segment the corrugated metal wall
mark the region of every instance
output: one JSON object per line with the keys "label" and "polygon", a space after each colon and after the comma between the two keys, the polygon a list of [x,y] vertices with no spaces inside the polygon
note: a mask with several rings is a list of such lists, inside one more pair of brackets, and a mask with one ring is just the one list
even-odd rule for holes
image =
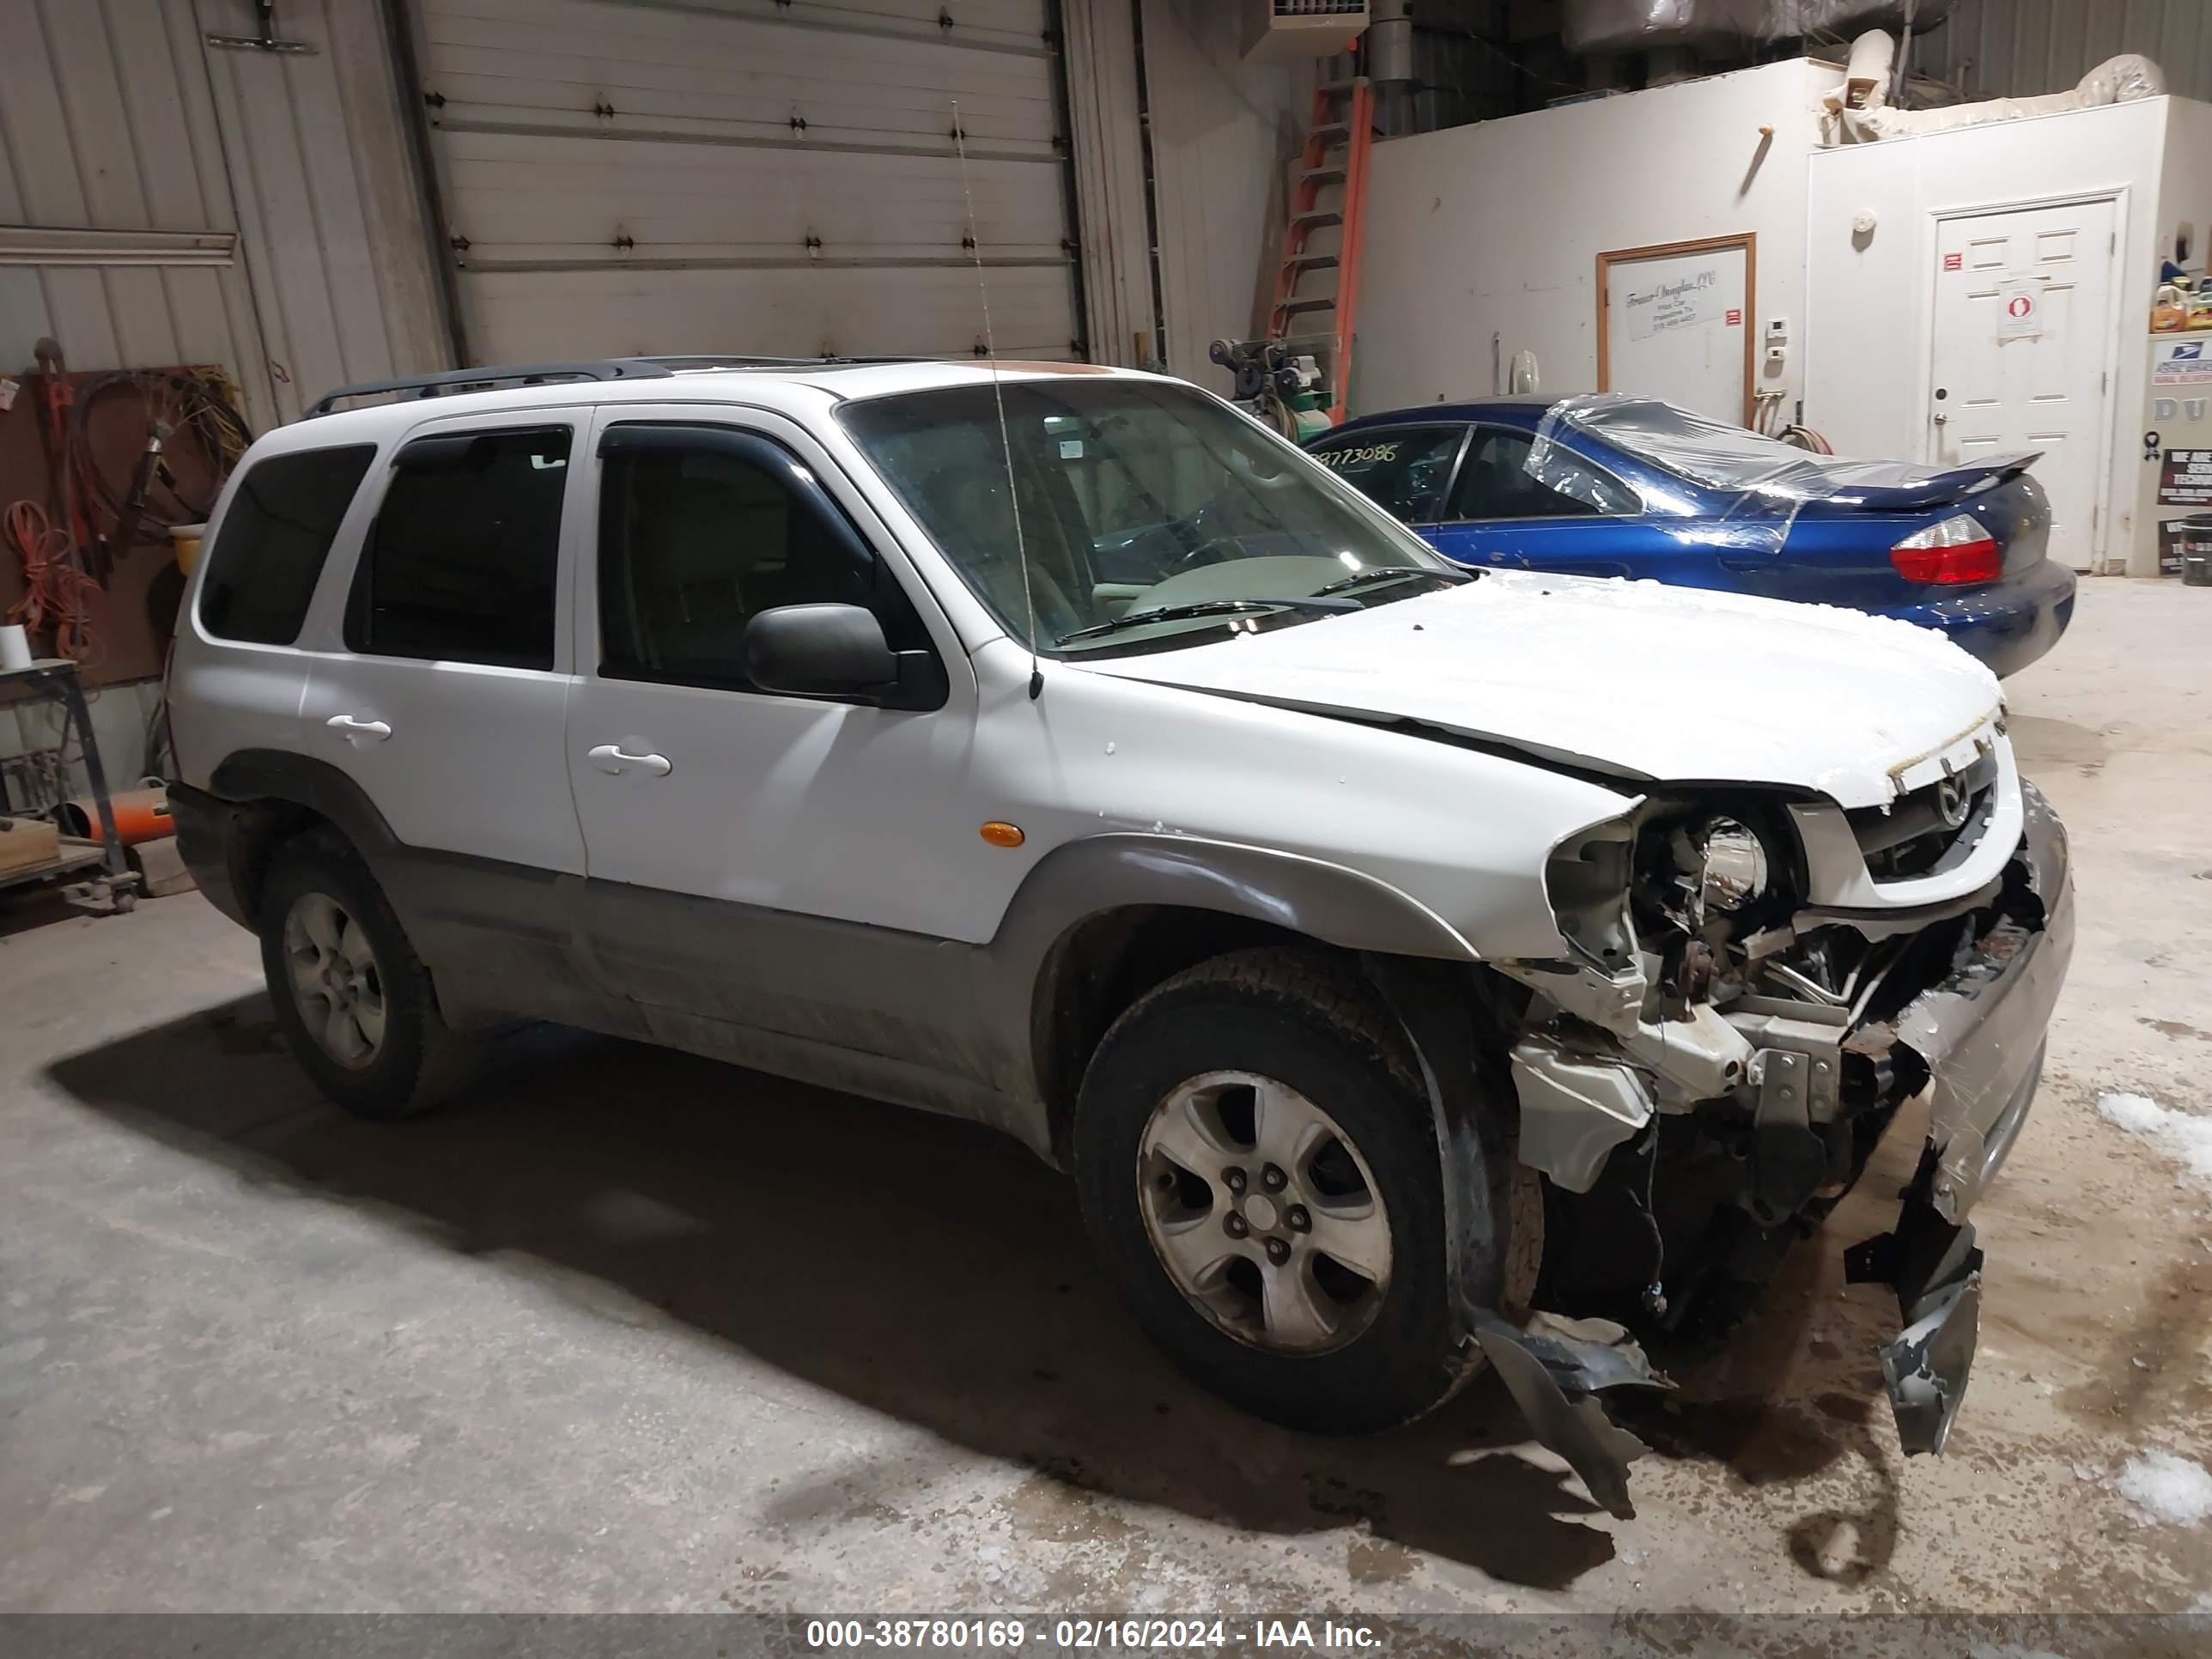
{"label": "corrugated metal wall", "polygon": [[1560,88],[1542,70],[1528,65],[1528,48],[1502,46],[1512,34],[1515,0],[1426,0],[1413,8],[1413,84],[1400,104],[1385,99],[1379,111],[1382,134],[1392,137],[1516,113]]}
{"label": "corrugated metal wall", "polygon": [[1152,289],[1150,224],[1140,129],[1135,0],[1063,0],[1062,17],[1066,40],[1067,88],[1091,356],[1096,362],[1141,368],[1150,361],[1157,321]]}
{"label": "corrugated metal wall", "polygon": [[219,362],[240,383],[249,419],[258,429],[289,416],[330,384],[445,366],[448,350],[380,6],[373,0],[292,0],[279,9],[279,33],[317,47],[310,56],[209,48],[203,35],[254,32],[249,0],[6,0],[0,40],[0,223],[49,228],[228,233],[237,240],[227,265],[0,265],[0,373],[27,368],[37,337],[54,335],[76,369]]}
{"label": "corrugated metal wall", "polygon": [[[204,56],[255,289],[266,362],[277,407],[287,418],[331,386],[450,367],[452,361],[430,252],[430,234],[412,161],[382,5],[375,0],[289,0],[276,8],[280,35],[315,46],[311,55],[207,48]],[[206,33],[235,35],[255,32],[252,0],[197,0],[197,16]],[[72,0],[82,6],[115,0]]]}
{"label": "corrugated metal wall", "polygon": [[[1243,33],[1257,0],[1063,0],[1072,124],[1091,338],[1097,360],[1140,365],[1164,343],[1170,371],[1225,391],[1229,377],[1206,359],[1213,338],[1249,337],[1261,324],[1277,270],[1289,166],[1302,145],[1317,78],[1349,74],[1352,60],[1245,58]],[[1385,136],[1508,113],[1565,84],[1526,60],[1513,0],[1430,0],[1415,9],[1413,84],[1391,89],[1377,101],[1377,124]],[[1316,252],[1334,252],[1334,230],[1322,229],[1309,246]]]}
{"label": "corrugated metal wall", "polygon": [[1090,337],[1097,361],[1151,367],[1163,359],[1169,371],[1225,392],[1230,377],[1207,360],[1215,337],[1249,337],[1261,323],[1279,258],[1288,165],[1302,146],[1318,70],[1315,59],[1246,58],[1241,54],[1246,7],[1224,0],[1063,0],[1069,94]]}
{"label": "corrugated metal wall", "polygon": [[1969,97],[2019,96],[2066,90],[2102,60],[2122,52],[2142,53],[2160,62],[2173,94],[2201,100],[2212,99],[2212,4],[2204,0],[1958,0],[1949,21],[1915,48],[1913,65],[1961,88]]}
{"label": "corrugated metal wall", "polygon": [[[235,233],[239,226],[192,7],[167,0],[8,0],[0,43],[0,222],[26,226]],[[30,368],[34,343],[43,335],[58,338],[73,367],[87,369],[180,363],[222,363],[241,382],[256,426],[274,419],[243,251],[234,250],[228,264],[192,268],[9,265],[0,269],[0,374]]]}
{"label": "corrugated metal wall", "polygon": [[1144,64],[1150,116],[1166,363],[1170,372],[1224,390],[1228,376],[1208,362],[1207,349],[1215,337],[1249,337],[1260,324],[1266,297],[1272,294],[1283,227],[1287,166],[1303,143],[1317,73],[1312,60],[1289,63],[1239,57],[1243,8],[1218,0],[1141,0]]}
{"label": "corrugated metal wall", "polygon": [[[239,384],[246,417],[258,431],[289,418],[331,384],[447,366],[451,361],[382,9],[377,0],[288,0],[276,9],[278,34],[315,46],[311,56],[210,48],[204,35],[255,33],[252,0],[0,0],[0,375],[29,371],[40,337],[58,338],[72,370],[187,364],[220,364]],[[100,747],[112,781],[128,784],[145,766],[145,726],[158,689],[151,683],[107,688],[92,708]],[[41,705],[0,708],[0,763],[21,792],[33,775],[19,757],[53,750],[56,723]],[[55,231],[108,231],[108,246],[55,264]],[[179,250],[178,233],[212,233],[214,263],[161,263],[208,250]]]}

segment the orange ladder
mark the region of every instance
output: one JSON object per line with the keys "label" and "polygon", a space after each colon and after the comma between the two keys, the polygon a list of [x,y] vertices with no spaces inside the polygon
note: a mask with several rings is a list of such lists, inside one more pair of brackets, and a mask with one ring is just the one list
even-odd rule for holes
{"label": "orange ladder", "polygon": [[[1316,88],[1310,124],[1292,188],[1267,336],[1272,342],[1322,347],[1330,402],[1328,414],[1332,425],[1345,419],[1348,401],[1363,231],[1364,188],[1373,140],[1373,94],[1369,79],[1358,77]],[[1329,313],[1329,327],[1322,334],[1292,334],[1293,319],[1322,312]],[[1329,269],[1337,273],[1334,292],[1301,294],[1302,279]],[[1335,251],[1310,249],[1313,233],[1333,227],[1339,229]],[[1341,186],[1336,205],[1322,205],[1322,195],[1333,186]]]}

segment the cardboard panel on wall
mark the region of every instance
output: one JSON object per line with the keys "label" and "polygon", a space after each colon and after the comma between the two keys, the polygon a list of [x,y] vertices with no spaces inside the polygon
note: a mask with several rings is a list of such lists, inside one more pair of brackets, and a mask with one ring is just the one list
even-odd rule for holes
{"label": "cardboard panel on wall", "polygon": [[[162,668],[183,581],[165,527],[149,517],[130,548],[117,550],[105,586],[88,596],[86,608],[93,643],[82,669],[86,684],[95,687],[157,676]],[[18,371],[8,374],[19,386],[9,408],[0,413],[0,514],[18,501],[36,503],[56,527],[66,528],[56,495],[40,376]],[[72,373],[67,377],[76,395],[89,398],[83,425],[89,464],[118,498],[125,495],[146,443],[148,404],[143,392],[103,373]],[[228,465],[219,452],[231,444],[210,442],[195,422],[179,421],[164,451],[175,488],[157,484],[149,501],[152,514],[174,516],[188,507],[211,506]],[[13,536],[0,536],[0,616],[13,611],[26,592],[23,558]],[[221,369],[203,367],[139,371],[154,377],[223,377]],[[88,509],[95,529],[112,533],[112,516],[95,504]],[[170,394],[156,390],[167,414]]]}

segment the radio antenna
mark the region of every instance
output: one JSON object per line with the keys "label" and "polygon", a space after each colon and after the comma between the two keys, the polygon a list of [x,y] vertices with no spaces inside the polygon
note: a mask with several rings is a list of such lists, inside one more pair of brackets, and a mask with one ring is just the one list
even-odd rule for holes
{"label": "radio antenna", "polygon": [[991,368],[991,379],[1014,524],[1018,562],[1021,574],[1031,665],[1027,692],[1032,702],[1040,697],[1043,684],[1037,649],[1037,623],[999,364],[995,354],[984,264],[981,258],[957,101],[951,100],[953,139],[959,164],[967,222],[967,241],[973,258],[981,307],[985,352]]}

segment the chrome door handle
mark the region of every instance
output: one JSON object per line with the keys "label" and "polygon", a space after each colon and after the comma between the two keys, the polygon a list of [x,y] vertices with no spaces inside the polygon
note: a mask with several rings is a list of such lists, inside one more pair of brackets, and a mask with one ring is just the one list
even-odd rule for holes
{"label": "chrome door handle", "polygon": [[362,720],[349,715],[340,714],[330,718],[325,723],[328,729],[337,732],[357,748],[366,742],[381,742],[392,736],[392,726],[379,720]]}
{"label": "chrome door handle", "polygon": [[1933,417],[1935,424],[1941,426],[1948,424],[1949,418],[1947,413],[1936,412]]}
{"label": "chrome door handle", "polygon": [[626,751],[619,744],[609,743],[595,746],[587,750],[587,757],[597,769],[611,775],[621,775],[632,771],[648,776],[665,776],[672,771],[672,764],[667,757],[657,753],[633,753]]}

